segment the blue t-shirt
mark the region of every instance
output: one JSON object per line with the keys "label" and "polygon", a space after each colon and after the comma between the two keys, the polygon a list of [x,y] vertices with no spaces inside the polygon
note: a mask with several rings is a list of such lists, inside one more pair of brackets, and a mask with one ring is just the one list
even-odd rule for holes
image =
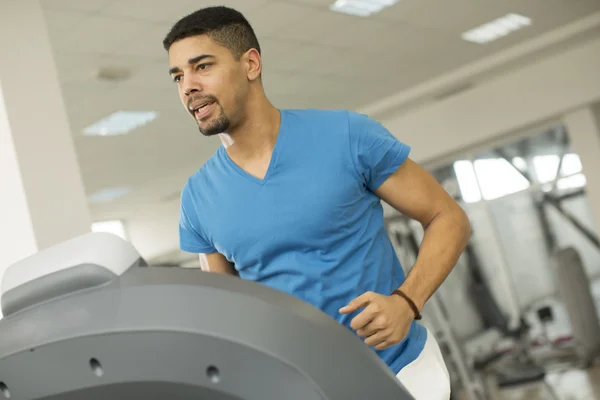
{"label": "blue t-shirt", "polygon": [[[350,320],[362,310],[346,315],[340,314],[338,310],[366,291],[389,294],[401,285],[405,276],[384,225],[382,201],[372,192],[407,160],[411,148],[402,143],[378,122],[354,111],[303,110],[280,110],[281,124],[267,173],[262,180],[247,173],[231,160],[223,146],[188,180],[182,192],[180,226],[180,246],[183,251],[198,253],[221,253],[234,264],[241,278],[258,282],[295,296],[317,307],[350,329]],[[382,351],[374,350],[395,373],[416,358],[423,348],[427,334],[425,328],[414,321],[405,341]]]}

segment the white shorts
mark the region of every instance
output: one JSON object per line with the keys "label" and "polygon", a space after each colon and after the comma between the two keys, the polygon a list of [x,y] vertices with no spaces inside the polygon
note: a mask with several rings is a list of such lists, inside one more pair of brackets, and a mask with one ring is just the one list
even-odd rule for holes
{"label": "white shorts", "polygon": [[428,331],[425,345],[423,350],[419,356],[412,362],[405,366],[397,375],[397,377],[403,385],[412,395],[417,400],[449,400],[451,391],[449,374],[439,346],[432,333]]}

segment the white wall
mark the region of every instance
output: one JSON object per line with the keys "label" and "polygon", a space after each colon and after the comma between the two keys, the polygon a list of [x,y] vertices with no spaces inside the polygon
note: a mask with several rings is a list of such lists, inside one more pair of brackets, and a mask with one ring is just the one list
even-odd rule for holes
{"label": "white wall", "polygon": [[412,157],[418,162],[426,162],[459,150],[480,144],[506,134],[510,134],[530,126],[561,115],[567,111],[600,100],[600,38],[596,38],[558,54],[494,79],[440,102],[430,104],[410,113],[382,121],[396,136],[413,147]]}
{"label": "white wall", "polygon": [[39,250],[90,231],[91,220],[79,167],[56,73],[52,51],[47,33],[43,12],[39,1],[24,1],[10,2],[0,1],[0,199],[0,283],[4,270],[11,264]]}
{"label": "white wall", "polygon": [[11,134],[8,118],[4,104],[4,100],[1,86],[0,88],[0,285],[5,271],[11,264],[28,256],[37,251],[37,243],[20,172],[17,167],[18,163],[17,156]]}
{"label": "white wall", "polygon": [[178,241],[179,205],[178,201],[165,203],[140,211],[139,213],[125,221],[125,226],[127,234],[129,240],[145,259],[148,260],[178,249],[179,245]]}

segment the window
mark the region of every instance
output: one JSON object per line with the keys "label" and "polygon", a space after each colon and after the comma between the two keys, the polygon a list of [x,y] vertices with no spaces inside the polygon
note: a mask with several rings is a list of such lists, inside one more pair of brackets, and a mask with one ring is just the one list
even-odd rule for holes
{"label": "window", "polygon": [[[527,179],[516,170],[509,162],[502,158],[485,158],[476,160],[474,162],[463,160],[454,163],[454,167],[461,193],[464,201],[468,203],[478,202],[482,199],[491,200],[527,189],[530,185]],[[517,167],[522,166],[517,159]]]}
{"label": "window", "polygon": [[481,200],[481,193],[473,165],[471,161],[463,160],[454,162],[454,168],[461,194],[464,201],[468,203],[473,203]]}
{"label": "window", "polygon": [[578,155],[570,153],[572,154],[565,154],[561,168],[562,175],[566,176],[576,174],[582,171],[582,166],[581,161]]}
{"label": "window", "polygon": [[[556,174],[560,161],[560,155],[550,154],[548,155],[539,155],[533,157],[533,163],[538,182],[543,183],[551,182],[557,178]],[[560,171],[562,176],[567,176],[576,174],[582,171],[582,165],[579,156],[576,154],[570,153],[564,155]]]}
{"label": "window", "polygon": [[527,189],[530,185],[528,180],[513,167],[506,159],[500,158],[494,158],[490,159],[479,159],[474,161],[474,166],[484,200],[491,200],[521,191]]}
{"label": "window", "polygon": [[560,159],[558,155],[543,155],[539,156],[533,156],[533,164],[535,172],[537,178],[540,183],[545,183],[553,181],[556,177],[556,172],[557,172]]}
{"label": "window", "polygon": [[539,135],[528,137],[516,142],[506,144],[500,147],[484,150],[436,169],[436,179],[452,188],[451,184],[454,183],[454,196],[460,195],[465,203],[474,203],[484,200],[492,200],[523,191],[530,190],[546,192],[556,190],[561,191],[583,188],[586,184],[586,178],[583,173],[581,160],[570,146],[566,132],[560,125]]}
{"label": "window", "polygon": [[586,179],[583,174],[579,173],[579,174],[572,175],[568,177],[559,179],[556,183],[557,189],[562,190],[573,189],[585,187],[586,183]]}
{"label": "window", "polygon": [[527,171],[528,165],[527,167],[527,162],[521,157],[514,157],[511,161],[513,165],[521,171]]}

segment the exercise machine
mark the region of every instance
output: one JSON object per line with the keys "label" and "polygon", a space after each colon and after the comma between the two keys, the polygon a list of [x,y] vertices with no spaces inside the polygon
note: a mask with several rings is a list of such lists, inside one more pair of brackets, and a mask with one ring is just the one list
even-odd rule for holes
{"label": "exercise machine", "polygon": [[579,367],[590,368],[600,357],[600,320],[591,288],[591,283],[586,271],[580,254],[574,247],[570,246],[555,250],[551,260],[556,277],[558,293],[565,306],[572,330],[575,348]]}
{"label": "exercise machine", "polygon": [[[445,315],[443,302],[432,302],[437,322],[443,335],[441,343],[448,343],[450,359],[454,365],[466,398],[475,400],[492,398],[491,387],[508,388],[534,383],[541,384],[545,387],[548,396],[552,399],[559,399],[554,390],[545,379],[547,374],[545,369],[534,360],[529,351],[529,326],[524,317],[520,318],[519,325],[512,329],[510,320],[497,302],[485,278],[476,252],[471,242],[465,248],[465,266],[468,272],[469,280],[468,292],[484,325],[485,333],[480,343],[486,343],[491,348],[489,352],[475,357],[469,356],[464,345],[453,334],[450,321]],[[407,218],[403,216],[397,216],[392,219],[398,224],[404,224],[403,233],[396,232],[395,243],[416,260],[419,252],[419,239],[416,231],[411,227]],[[495,349],[495,342],[503,338],[512,340],[514,347],[509,353]],[[491,376],[493,380],[487,380]]]}
{"label": "exercise machine", "polygon": [[263,285],[234,277],[188,269],[148,266],[132,245],[118,237],[107,233],[90,233],[48,248],[9,267],[1,283],[1,303],[4,319],[0,320],[0,399],[31,400],[169,399],[174,400],[202,399],[219,400],[314,400],[381,399],[408,400],[412,398],[381,359],[353,333],[316,308],[296,298]]}

